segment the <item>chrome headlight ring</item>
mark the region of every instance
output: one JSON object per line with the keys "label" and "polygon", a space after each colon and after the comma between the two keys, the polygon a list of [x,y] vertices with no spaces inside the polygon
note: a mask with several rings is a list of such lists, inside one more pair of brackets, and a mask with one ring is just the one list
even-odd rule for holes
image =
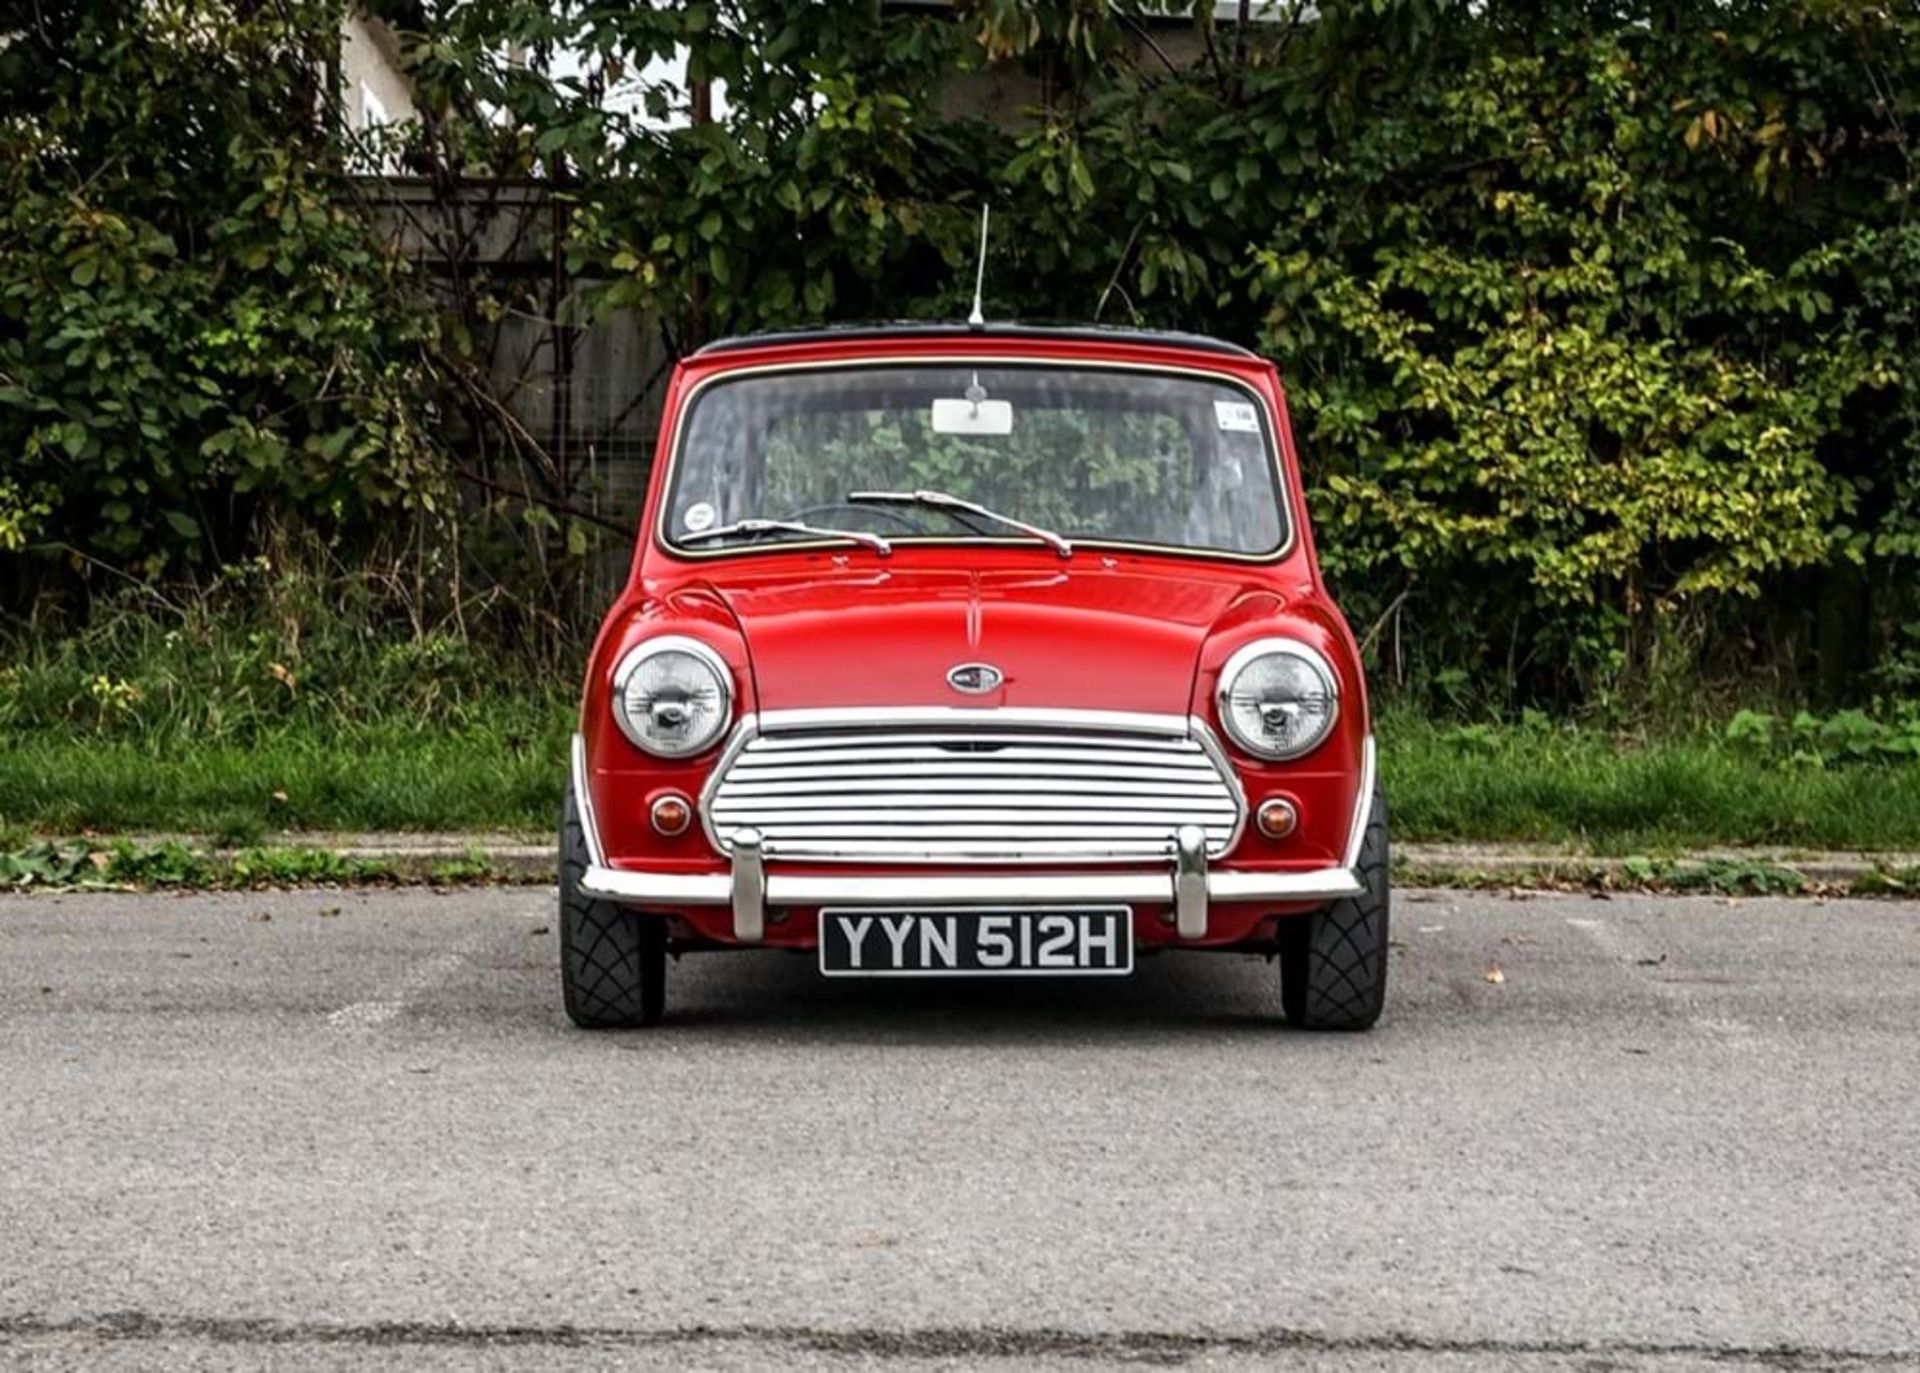
{"label": "chrome headlight ring", "polygon": [[634,745],[654,757],[678,759],[693,757],[713,745],[731,725],[733,710],[732,675],[723,659],[707,644],[685,635],[662,635],[642,641],[621,657],[612,675],[611,712],[620,731]]}
{"label": "chrome headlight ring", "polygon": [[[1222,729],[1237,747],[1262,760],[1285,761],[1306,755],[1330,737],[1339,713],[1339,680],[1325,656],[1305,643],[1287,637],[1256,640],[1237,650],[1221,669],[1216,694],[1216,710]],[[1256,671],[1262,680],[1243,680]]]}

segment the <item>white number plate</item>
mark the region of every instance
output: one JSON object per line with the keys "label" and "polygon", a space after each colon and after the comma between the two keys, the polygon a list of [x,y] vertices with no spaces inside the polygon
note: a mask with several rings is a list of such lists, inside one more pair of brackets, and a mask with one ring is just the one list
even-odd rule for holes
{"label": "white number plate", "polygon": [[819,969],[826,976],[865,977],[1117,976],[1133,971],[1132,917],[1127,906],[1108,907],[1043,907],[890,909],[826,908],[819,914]]}

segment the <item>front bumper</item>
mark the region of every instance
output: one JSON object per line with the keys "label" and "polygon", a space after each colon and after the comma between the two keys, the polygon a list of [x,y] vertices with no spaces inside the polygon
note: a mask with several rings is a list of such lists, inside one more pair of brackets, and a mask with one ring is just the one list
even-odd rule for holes
{"label": "front bumper", "polygon": [[1197,827],[1184,827],[1171,836],[1169,865],[1158,870],[1074,872],[1064,871],[880,873],[769,870],[759,833],[747,829],[733,833],[729,872],[690,874],[619,870],[608,864],[600,848],[585,772],[584,746],[575,737],[573,781],[587,836],[590,864],[581,881],[581,892],[594,898],[647,908],[732,907],[732,937],[743,944],[763,941],[768,907],[810,908],[831,905],[1005,905],[1096,902],[1173,908],[1176,933],[1181,940],[1205,940],[1211,903],[1315,904],[1358,895],[1364,889],[1356,871],[1374,784],[1375,751],[1372,738],[1366,739],[1358,797],[1343,865],[1303,871],[1209,869],[1204,836]]}

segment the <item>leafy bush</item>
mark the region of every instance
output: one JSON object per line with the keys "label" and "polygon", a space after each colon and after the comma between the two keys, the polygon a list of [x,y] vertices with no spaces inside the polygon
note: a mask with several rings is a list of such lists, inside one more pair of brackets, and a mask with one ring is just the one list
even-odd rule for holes
{"label": "leafy bush", "polygon": [[[573,251],[607,278],[606,297],[716,332],[831,317],[962,313],[977,201],[996,203],[988,305],[1030,317],[1106,317],[1213,331],[1265,348],[1288,370],[1329,573],[1363,621],[1394,607],[1403,651],[1425,666],[1515,685],[1522,701],[1591,698],[1759,633],[1791,678],[1818,647],[1846,672],[1876,658],[1897,685],[1920,545],[1920,376],[1913,301],[1920,288],[1920,240],[1907,220],[1916,174],[1902,151],[1920,131],[1920,19],[1910,10],[1817,0],[1741,5],[1328,3],[1245,33],[1203,30],[1203,57],[1182,67],[1128,5],[969,4],[966,18],[773,1],[616,12],[497,0],[444,5],[422,75],[511,117],[437,130],[441,154],[493,170],[550,157],[579,180]],[[680,47],[694,75],[725,79],[728,104],[712,125],[666,130],[621,111],[685,109],[682,93],[635,74]],[[1020,125],[968,117],[967,82],[994,59],[1034,74],[1043,103]],[[498,57],[512,46],[564,45],[583,55],[578,75],[555,79]],[[1848,620],[1822,638],[1802,630],[1809,615]]]}
{"label": "leafy bush", "polygon": [[[832,317],[961,316],[970,287],[977,204],[995,203],[989,311],[1197,328],[1266,349],[1286,368],[1328,571],[1362,628],[1380,620],[1395,675],[1425,676],[1465,705],[1606,701],[1704,668],[1852,697],[1920,683],[1920,238],[1912,212],[1920,121],[1920,12],[1843,0],[1561,3],[1328,0],[1244,31],[1155,29],[1143,5],[1095,0],[969,0],[947,11],[770,0],[614,6],[519,0],[432,0],[406,8],[424,119],[405,155],[443,187],[467,177],[533,178],[564,200],[567,265],[604,306],[648,311],[680,346],[712,333]],[[433,501],[443,467],[431,383],[465,343],[434,330],[407,275],[368,247],[315,86],[340,10],[323,0],[267,8],[64,2],[0,46],[0,451],[0,550],[66,546],[151,574],[188,556],[243,562],[265,505],[332,530]],[[691,81],[725,83],[711,122],[689,121],[690,92],[661,75],[682,52]],[[986,81],[1027,84],[1038,104],[1017,117],[972,103]],[[509,302],[478,276],[455,293],[496,313]]]}
{"label": "leafy bush", "polygon": [[398,261],[384,255],[338,176],[341,149],[317,80],[323,54],[338,37],[345,0],[298,0],[273,6],[50,0],[0,36],[0,454],[0,553],[49,544],[150,576],[182,561],[234,559],[252,550],[262,509],[333,526],[395,507],[432,505],[443,462],[425,405],[433,325]]}

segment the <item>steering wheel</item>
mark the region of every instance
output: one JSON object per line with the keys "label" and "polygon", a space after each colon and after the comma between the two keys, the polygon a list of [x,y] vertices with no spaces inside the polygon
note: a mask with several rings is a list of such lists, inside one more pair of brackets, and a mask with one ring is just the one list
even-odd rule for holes
{"label": "steering wheel", "polygon": [[806,507],[789,513],[781,518],[798,522],[812,522],[812,517],[820,516],[853,514],[863,519],[877,515],[892,521],[899,527],[909,533],[924,535],[932,533],[923,523],[900,510],[881,504],[869,504],[849,502],[831,502]]}

